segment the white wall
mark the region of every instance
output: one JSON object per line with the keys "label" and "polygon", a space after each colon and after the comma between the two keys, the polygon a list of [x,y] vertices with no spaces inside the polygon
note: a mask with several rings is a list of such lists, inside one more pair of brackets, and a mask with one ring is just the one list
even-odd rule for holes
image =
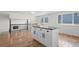
{"label": "white wall", "polygon": [[0,14],[0,32],[10,31],[9,30],[9,15],[7,14]]}
{"label": "white wall", "polygon": [[11,24],[26,24],[27,22],[27,20],[23,19],[11,19]]}
{"label": "white wall", "polygon": [[31,23],[36,23],[36,17],[33,15],[28,13],[26,14],[21,14],[11,13],[10,16],[11,19],[15,19],[14,22],[17,18],[19,20],[23,20],[23,21],[27,20],[27,19],[31,21]]}
{"label": "white wall", "polygon": [[74,11],[75,12],[71,11],[73,12],[63,12],[57,13],[53,15],[51,15],[51,18],[50,23],[52,26],[59,27],[60,28],[60,32],[64,32],[64,33],[72,35],[79,36],[79,26],[71,25],[63,25],[65,24],[62,25],[58,24],[58,15],[67,14],[71,14],[76,12]]}
{"label": "white wall", "polygon": [[46,16],[50,19],[49,20],[47,24],[50,26],[59,26],[58,21],[58,15],[66,14],[71,13],[75,13],[73,12],[59,12],[55,13],[52,13],[39,16],[37,16],[38,24],[41,25],[41,18],[45,16]]}
{"label": "white wall", "polygon": [[[27,29],[27,20],[25,19],[11,19],[11,24],[14,24],[14,25],[12,25],[11,29],[13,30],[13,26],[15,26],[15,25],[18,26],[19,26],[19,30],[23,29]],[[28,20],[28,23],[31,27],[31,20]]]}
{"label": "white wall", "polygon": [[[28,13],[26,14],[19,14],[11,13],[10,16],[12,25],[13,24],[27,24],[27,20],[28,18],[28,23],[30,24],[29,27],[29,31],[31,27],[31,24],[36,23],[36,17],[33,15]],[[19,27],[19,29],[26,29],[27,27],[27,25],[18,25]]]}
{"label": "white wall", "polygon": [[[33,15],[29,13],[23,13],[25,14],[21,13],[17,12],[19,13],[13,13],[13,12],[8,14],[8,11],[7,13],[3,12],[0,12],[0,32],[10,31],[9,30],[9,19],[11,18],[12,19],[12,23],[15,24],[25,24],[27,19],[29,20],[29,23],[36,23],[36,19],[34,15],[33,17]],[[22,26],[21,25],[21,27],[22,27]],[[23,26],[23,28],[24,28],[24,27]]]}

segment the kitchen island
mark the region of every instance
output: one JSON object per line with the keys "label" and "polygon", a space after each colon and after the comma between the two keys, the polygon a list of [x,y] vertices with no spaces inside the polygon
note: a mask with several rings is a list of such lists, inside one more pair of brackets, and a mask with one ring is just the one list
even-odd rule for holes
{"label": "kitchen island", "polygon": [[37,40],[39,42],[45,46],[50,47],[58,47],[58,35],[59,29],[55,27],[49,28],[51,27],[46,27],[36,26],[32,26],[32,35],[33,39]]}

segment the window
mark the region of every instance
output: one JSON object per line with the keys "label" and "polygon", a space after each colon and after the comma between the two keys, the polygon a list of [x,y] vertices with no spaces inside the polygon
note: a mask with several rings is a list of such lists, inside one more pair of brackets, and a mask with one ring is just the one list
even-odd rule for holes
{"label": "window", "polygon": [[61,15],[58,15],[58,22],[60,25],[61,21]]}
{"label": "window", "polygon": [[65,14],[61,15],[58,15],[58,24],[73,24],[74,20],[74,14]]}
{"label": "window", "polygon": [[45,23],[48,23],[48,17],[45,17]]}
{"label": "window", "polygon": [[65,24],[72,24],[72,14],[64,14],[63,16],[62,23]]}
{"label": "window", "polygon": [[79,24],[79,17],[78,13],[74,13],[74,24]]}

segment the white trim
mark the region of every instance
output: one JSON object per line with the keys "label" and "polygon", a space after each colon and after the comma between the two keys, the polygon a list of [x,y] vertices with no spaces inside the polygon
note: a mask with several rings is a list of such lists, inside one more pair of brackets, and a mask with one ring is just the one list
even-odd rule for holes
{"label": "white trim", "polygon": [[61,15],[61,24],[63,24],[63,15]]}
{"label": "white trim", "polygon": [[72,24],[74,24],[74,12],[72,15]]}
{"label": "white trim", "polygon": [[58,24],[61,25],[75,25],[73,24]]}

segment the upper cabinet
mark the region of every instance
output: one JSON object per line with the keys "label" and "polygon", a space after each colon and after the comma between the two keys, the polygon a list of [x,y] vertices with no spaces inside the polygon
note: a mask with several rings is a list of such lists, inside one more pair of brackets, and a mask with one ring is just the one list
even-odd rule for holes
{"label": "upper cabinet", "polygon": [[48,17],[45,17],[45,23],[48,23]]}
{"label": "upper cabinet", "polygon": [[48,23],[48,16],[40,16],[41,23]]}
{"label": "upper cabinet", "polygon": [[45,22],[44,21],[42,17],[41,19],[41,23]]}

